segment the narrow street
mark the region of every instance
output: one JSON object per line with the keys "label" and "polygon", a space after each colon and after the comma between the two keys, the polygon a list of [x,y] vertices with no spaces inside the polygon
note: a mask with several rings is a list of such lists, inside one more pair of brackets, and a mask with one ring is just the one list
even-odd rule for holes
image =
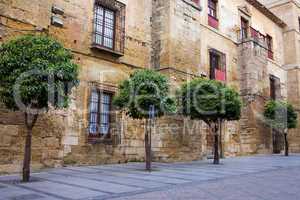
{"label": "narrow street", "polygon": [[154,171],[150,173],[143,171],[144,163],[134,163],[118,165],[109,165],[82,167],[69,167],[58,169],[52,169],[33,174],[33,182],[24,184],[17,181],[19,176],[4,176],[0,177],[0,200],[55,200],[120,199],[136,200],[149,199],[162,200],[169,199],[171,200],[178,199],[186,200],[191,199],[200,200],[204,199],[211,200],[281,200],[300,200],[300,195],[299,191],[300,185],[300,155],[294,155],[287,157],[277,156],[259,156],[235,158],[230,158],[223,160],[221,165],[217,166],[210,164],[211,161],[201,161],[186,163],[176,163],[172,164],[158,163],[154,163]]}

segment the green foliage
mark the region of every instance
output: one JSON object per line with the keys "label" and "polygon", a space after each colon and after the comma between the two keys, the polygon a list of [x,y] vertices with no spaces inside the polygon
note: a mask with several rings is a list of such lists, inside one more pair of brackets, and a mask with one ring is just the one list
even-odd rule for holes
{"label": "green foliage", "polygon": [[267,102],[265,106],[264,113],[265,121],[273,128],[282,131],[285,129],[289,129],[296,128],[297,126],[297,114],[295,110],[292,105],[286,102],[282,101],[276,101],[272,100]]}
{"label": "green foliage", "polygon": [[118,95],[113,98],[113,104],[122,109],[126,110],[127,115],[135,119],[144,119],[149,117],[148,112],[151,105],[154,105],[156,111],[155,115],[158,117],[168,113],[173,113],[176,111],[176,107],[175,100],[169,97],[169,86],[167,77],[153,70],[136,70],[130,77],[130,78],[122,82],[119,87],[119,91]]}
{"label": "green foliage", "polygon": [[[72,87],[76,86],[79,82],[77,78],[78,74],[78,66],[71,61],[73,57],[70,51],[66,49],[58,42],[48,36],[38,35],[25,35],[12,40],[0,46],[0,97],[7,108],[15,110],[21,109],[17,104],[18,101],[22,102],[26,107],[28,107],[37,109],[44,108],[48,109],[48,106],[51,105],[56,108],[60,108],[67,107],[68,103],[68,95],[70,94]],[[14,98],[14,92],[19,94],[20,99],[16,102],[16,98]]]}
{"label": "green foliage", "polygon": [[193,119],[198,119],[203,120],[207,123],[217,122],[219,119],[224,120],[239,120],[241,113],[241,106],[242,108],[241,100],[238,93],[234,90],[224,85],[220,82],[214,80],[210,80],[202,78],[198,78],[193,80],[188,83],[184,84],[178,94],[181,106],[181,111],[184,115],[189,116]]}

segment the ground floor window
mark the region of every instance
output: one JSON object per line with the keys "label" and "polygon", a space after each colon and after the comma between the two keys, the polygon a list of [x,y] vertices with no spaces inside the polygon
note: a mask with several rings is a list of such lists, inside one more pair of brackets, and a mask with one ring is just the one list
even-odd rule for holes
{"label": "ground floor window", "polygon": [[109,134],[111,106],[112,94],[110,93],[97,90],[93,90],[91,94],[90,101],[90,106],[89,111],[90,109],[89,120],[89,134],[92,136],[96,136],[107,135]]}
{"label": "ground floor window", "polygon": [[280,98],[281,95],[280,80],[279,78],[273,75],[270,75],[270,97],[272,100],[276,100]]}
{"label": "ground floor window", "polygon": [[210,79],[213,79],[221,81],[226,81],[226,58],[225,54],[222,53],[216,50],[212,49],[210,49],[209,52],[210,70]]}

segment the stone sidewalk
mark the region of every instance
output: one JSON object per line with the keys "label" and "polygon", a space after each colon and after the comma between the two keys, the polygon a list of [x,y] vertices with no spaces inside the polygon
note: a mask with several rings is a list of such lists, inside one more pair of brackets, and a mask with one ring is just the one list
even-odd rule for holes
{"label": "stone sidewalk", "polygon": [[287,158],[282,156],[260,156],[236,158],[230,158],[223,160],[221,165],[217,166],[212,165],[210,161],[201,161],[186,163],[175,163],[171,164],[159,163],[154,163],[154,171],[150,173],[143,171],[144,163],[135,163],[116,165],[90,166],[88,167],[69,167],[58,169],[53,169],[38,173],[33,174],[32,182],[28,183],[20,183],[18,176],[4,176],[0,177],[0,200],[71,200],[134,199],[156,199],[185,199],[204,199],[215,200],[219,199],[226,200],[243,200],[247,199],[268,200],[300,200],[300,155],[293,155]]}

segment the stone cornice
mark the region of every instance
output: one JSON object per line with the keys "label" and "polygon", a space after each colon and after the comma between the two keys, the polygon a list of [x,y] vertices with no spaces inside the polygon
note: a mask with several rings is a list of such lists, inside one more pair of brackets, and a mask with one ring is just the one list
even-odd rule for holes
{"label": "stone cornice", "polygon": [[292,3],[300,9],[300,1],[298,0],[280,0],[282,1],[278,0],[280,1],[274,2],[272,3],[267,5],[269,9],[270,9],[280,6],[287,4]]}
{"label": "stone cornice", "polygon": [[270,10],[257,0],[246,0],[246,2],[248,2],[250,4],[265,15],[266,16],[278,25],[283,28],[287,26],[285,22],[283,21],[272,12]]}

